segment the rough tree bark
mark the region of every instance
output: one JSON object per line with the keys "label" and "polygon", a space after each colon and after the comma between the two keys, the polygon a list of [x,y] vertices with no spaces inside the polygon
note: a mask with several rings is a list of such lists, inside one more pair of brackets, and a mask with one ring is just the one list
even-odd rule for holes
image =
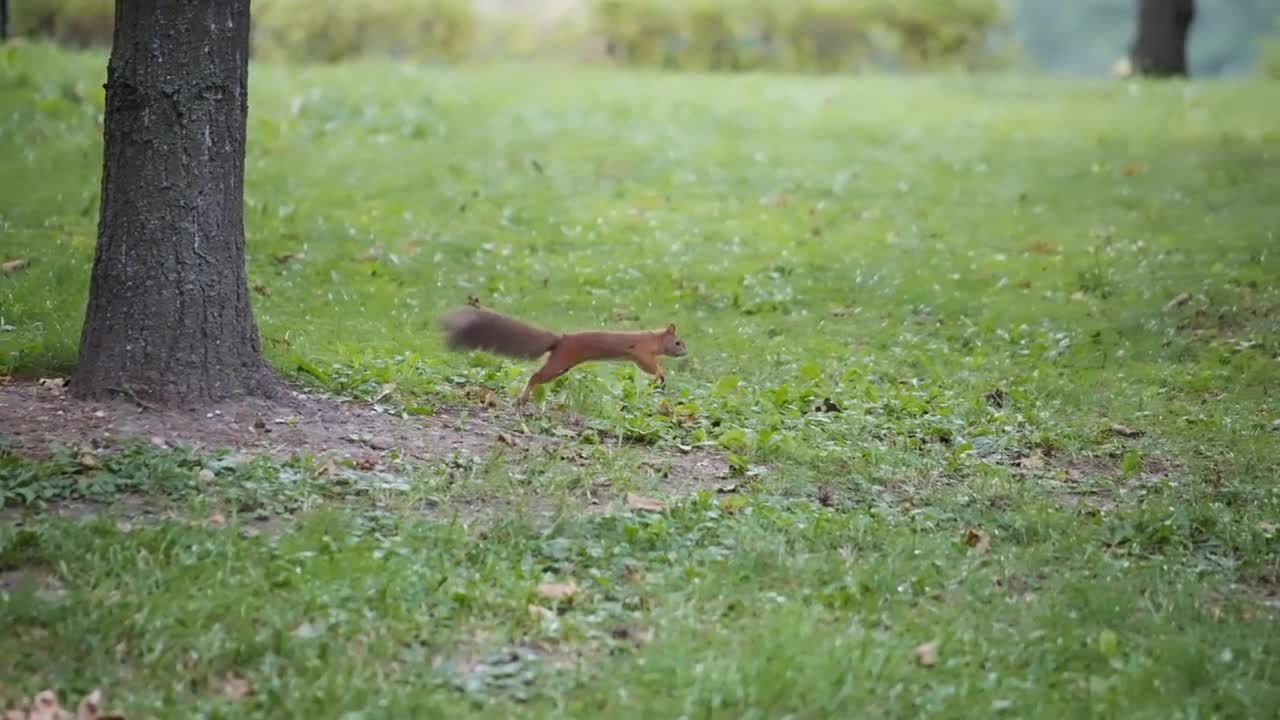
{"label": "rough tree bark", "polygon": [[9,31],[9,15],[8,0],[0,0],[0,42],[4,42],[8,39]]}
{"label": "rough tree bark", "polygon": [[156,403],[196,405],[247,394],[272,395],[279,388],[263,357],[248,294],[244,254],[243,197],[248,66],[249,0],[116,0],[112,51],[108,65],[104,127],[104,165],[97,244],[77,366],[70,381],[71,392],[85,399],[121,394]]}
{"label": "rough tree bark", "polygon": [[1188,74],[1187,55],[1186,51],[1188,34],[1195,17],[1195,0],[1138,0],[1138,25],[1132,53],[1132,65],[1134,73],[1153,76],[1184,76]]}

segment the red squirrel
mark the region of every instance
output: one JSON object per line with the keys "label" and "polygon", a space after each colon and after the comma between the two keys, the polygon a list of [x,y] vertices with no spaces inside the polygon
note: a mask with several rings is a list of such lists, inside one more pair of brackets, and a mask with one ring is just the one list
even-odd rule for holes
{"label": "red squirrel", "polygon": [[633,362],[661,384],[666,380],[656,360],[661,355],[679,357],[686,355],[685,343],[676,335],[675,324],[669,324],[662,330],[627,332],[586,331],[560,334],[498,314],[480,307],[474,299],[470,299],[467,307],[459,308],[443,318],[441,324],[446,336],[446,345],[451,350],[480,350],[515,358],[533,359],[549,352],[545,362],[528,380],[517,402],[522,405],[527,401],[534,387],[551,381],[583,362],[620,360]]}

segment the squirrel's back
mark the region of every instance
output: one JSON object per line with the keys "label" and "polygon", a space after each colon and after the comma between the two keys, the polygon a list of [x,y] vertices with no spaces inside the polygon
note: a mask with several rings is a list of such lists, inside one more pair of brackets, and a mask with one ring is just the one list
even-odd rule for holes
{"label": "squirrel's back", "polygon": [[481,350],[518,358],[536,358],[553,349],[560,338],[553,332],[476,307],[463,307],[442,318],[441,324],[446,334],[446,344],[449,349]]}

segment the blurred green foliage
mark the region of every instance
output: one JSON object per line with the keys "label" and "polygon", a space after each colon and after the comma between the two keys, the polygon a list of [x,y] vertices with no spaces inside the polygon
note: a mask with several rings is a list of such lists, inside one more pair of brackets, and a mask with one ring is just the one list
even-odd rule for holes
{"label": "blurred green foliage", "polygon": [[1267,38],[1263,46],[1261,65],[1262,72],[1265,76],[1276,79],[1280,79],[1280,26],[1277,31]]}
{"label": "blurred green foliage", "polygon": [[[254,0],[252,7],[252,51],[256,57],[302,61],[334,61],[364,55],[383,55],[433,60],[458,60],[468,55],[474,41],[476,22],[469,0],[363,0],[357,3],[338,0]],[[84,47],[111,43],[114,0],[23,0],[12,4],[13,28],[16,35],[48,37],[65,46]]]}
{"label": "blurred green foliage", "polygon": [[812,0],[787,4],[762,0],[597,0],[594,9],[594,33],[606,41],[614,57],[626,64],[702,70],[776,69],[829,72],[869,65],[914,69],[948,66],[983,67],[1007,62],[1006,14],[1000,0],[918,0],[910,3],[891,0]]}
{"label": "blurred green foliage", "polygon": [[[535,3],[488,14],[478,11],[471,0],[253,0],[253,52],[258,58],[326,62],[362,56],[385,56],[439,61],[540,56],[566,58],[599,57],[603,49],[616,62],[630,66],[713,71],[781,70],[811,72],[837,72],[869,67],[915,70],[960,67],[978,69],[1006,66],[1015,59],[1052,72],[1101,76],[1126,53],[1134,31],[1134,0],[705,0],[581,0],[581,11],[548,22]],[[1236,74],[1258,70],[1275,77],[1280,60],[1279,40],[1266,41],[1280,14],[1280,0],[1197,0],[1198,14],[1188,43],[1194,75]],[[12,4],[13,28],[17,35],[51,37],[64,46],[83,47],[110,43],[113,0],[18,0]]]}
{"label": "blurred green foliage", "polygon": [[[545,46],[607,45],[615,59],[623,64],[702,70],[778,69],[831,72],[868,64],[914,69],[951,65],[988,66],[1006,60],[1008,43],[997,40],[1007,24],[1002,0],[843,0],[805,0],[789,3],[753,0],[587,0],[587,22],[575,35],[563,31],[545,39]],[[460,60],[482,47],[484,54],[518,54],[528,51],[529,38],[520,38],[522,47],[505,47],[515,37],[508,28],[482,24],[468,0],[368,0],[357,4],[333,0],[256,0],[253,6],[252,50],[257,57],[311,61],[333,61],[364,55]],[[14,23],[17,34],[51,37],[62,44],[80,47],[110,43],[112,16],[112,0],[47,0],[14,4]]]}

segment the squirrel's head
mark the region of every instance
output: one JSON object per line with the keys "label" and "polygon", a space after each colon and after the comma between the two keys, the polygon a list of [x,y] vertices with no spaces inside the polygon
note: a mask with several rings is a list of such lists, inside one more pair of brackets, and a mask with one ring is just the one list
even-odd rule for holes
{"label": "squirrel's head", "polygon": [[662,353],[666,355],[677,357],[686,355],[687,351],[685,344],[676,334],[675,324],[669,324],[664,330],[662,334]]}

